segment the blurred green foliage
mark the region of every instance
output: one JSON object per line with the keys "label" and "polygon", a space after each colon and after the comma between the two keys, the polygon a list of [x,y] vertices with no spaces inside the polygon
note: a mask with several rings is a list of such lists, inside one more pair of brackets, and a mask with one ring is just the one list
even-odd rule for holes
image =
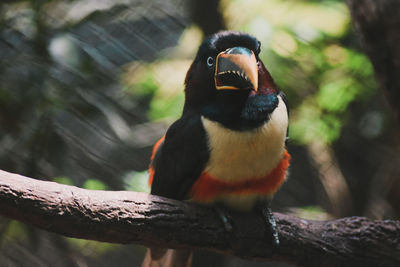
{"label": "blurred green foliage", "polygon": [[[223,1],[222,10],[228,25],[233,29],[252,33],[262,41],[262,50],[261,57],[277,83],[288,96],[291,108],[291,116],[290,137],[295,143],[306,144],[314,140],[319,140],[326,143],[332,143],[340,136],[342,127],[346,120],[346,113],[352,102],[367,101],[376,93],[372,67],[368,59],[359,50],[347,41],[351,32],[349,14],[344,3],[337,1],[284,1],[280,0],[268,1],[255,0],[247,1],[234,0],[236,1]],[[134,83],[130,85],[134,94],[143,94],[147,92],[154,92],[149,111],[149,119],[154,120],[165,118],[175,119],[179,117],[184,99],[181,90],[172,89],[167,86],[183,89],[183,85],[176,84],[156,85],[155,78],[148,78],[159,74],[157,67],[149,67],[145,80]],[[191,45],[198,47],[200,38],[195,35],[201,33],[193,27],[186,30],[181,40],[187,40],[187,36],[193,39]],[[175,55],[179,56],[188,44],[181,41],[177,48]],[[157,94],[162,86],[173,92],[167,95]],[[189,66],[187,61],[187,68],[175,69],[182,72],[181,78]],[[194,54],[185,54],[186,59],[192,59]],[[178,80],[183,84],[183,79]],[[156,61],[155,65],[161,64]]]}
{"label": "blurred green foliage", "polygon": [[[172,1],[129,1],[61,1],[40,1],[32,0],[0,5],[0,27],[3,41],[0,45],[0,161],[4,169],[69,185],[98,190],[126,190],[149,192],[147,168],[152,144],[165,132],[167,126],[181,115],[184,101],[184,83],[185,75],[203,38],[201,30],[186,19],[183,1],[177,5]],[[372,67],[366,56],[361,53],[351,26],[349,12],[342,0],[221,0],[220,9],[228,29],[248,32],[256,36],[262,43],[261,58],[279,86],[288,97],[290,106],[290,138],[294,144],[307,145],[317,140],[329,145],[337,143],[347,125],[351,124],[357,132],[358,122],[368,140],[379,137],[384,132],[381,111],[369,110],[355,122],[352,108],[360,103],[372,106],[377,93]],[[113,252],[118,246],[105,243],[67,238],[66,242],[69,252],[95,259]],[[33,232],[22,224],[12,220],[3,231],[8,238],[3,240],[2,249],[10,245],[9,239],[21,241]],[[327,218],[317,203],[295,211],[299,216],[311,218]],[[292,183],[296,188],[289,193],[294,200],[297,192],[303,199],[306,185],[293,179]],[[299,173],[306,178],[310,174]]]}
{"label": "blurred green foliage", "polygon": [[67,241],[75,251],[88,257],[95,259],[101,255],[107,252],[109,252],[118,248],[118,246],[119,245],[110,243],[94,241],[82,239],[70,238],[66,238]]}
{"label": "blurred green foliage", "polygon": [[26,225],[18,221],[11,221],[7,226],[7,239],[13,239],[21,241],[27,238],[28,234],[27,228]]}
{"label": "blurred green foliage", "polygon": [[83,188],[93,190],[105,190],[107,189],[107,185],[100,181],[101,180],[93,179],[87,179],[82,186]]}
{"label": "blurred green foliage", "polygon": [[155,98],[151,103],[149,113],[148,112],[150,120],[155,120],[169,117],[176,118],[180,117],[180,116],[182,112],[184,99],[184,95],[185,94],[181,93],[167,100],[167,102],[165,98]]}
{"label": "blurred green foliage", "polygon": [[129,173],[125,176],[124,181],[126,186],[126,190],[139,192],[143,192],[150,193],[150,187],[148,181],[148,173],[147,171],[143,171],[141,172],[137,172]]}
{"label": "blurred green foliage", "polygon": [[63,176],[59,177],[57,177],[53,178],[53,181],[61,184],[70,185],[74,185],[72,180],[70,178]]}

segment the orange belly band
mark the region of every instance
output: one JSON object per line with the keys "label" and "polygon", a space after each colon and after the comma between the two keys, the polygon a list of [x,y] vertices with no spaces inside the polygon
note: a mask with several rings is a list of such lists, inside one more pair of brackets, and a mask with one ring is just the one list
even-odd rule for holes
{"label": "orange belly band", "polygon": [[235,195],[253,194],[266,195],[270,195],[275,193],[286,179],[287,170],[290,164],[290,154],[285,150],[282,158],[278,165],[267,175],[263,177],[248,179],[238,182],[229,182],[221,180],[211,176],[207,172],[203,172],[201,176],[196,181],[192,187],[191,192],[191,196],[194,201],[203,202],[211,201],[219,196],[228,194]]}

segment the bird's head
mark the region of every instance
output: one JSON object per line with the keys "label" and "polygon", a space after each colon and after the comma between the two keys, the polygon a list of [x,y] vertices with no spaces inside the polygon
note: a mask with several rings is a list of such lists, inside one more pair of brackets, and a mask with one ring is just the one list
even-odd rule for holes
{"label": "bird's head", "polygon": [[263,94],[276,93],[277,90],[272,78],[259,57],[261,43],[254,37],[244,33],[228,31],[224,31],[213,35],[202,43],[194,60],[187,74],[185,82],[186,86],[185,90],[187,101],[196,105],[208,100],[211,97],[218,94],[231,94],[235,91],[239,94]]}
{"label": "bird's head", "polygon": [[259,57],[261,43],[254,37],[245,33],[225,31],[213,35],[202,43],[194,60],[188,71],[185,82],[185,106],[184,111],[190,109],[198,110],[205,116],[222,123],[232,128],[239,128],[248,121],[252,128],[265,121],[270,113],[276,108],[278,101],[276,95],[278,91],[272,78]]}

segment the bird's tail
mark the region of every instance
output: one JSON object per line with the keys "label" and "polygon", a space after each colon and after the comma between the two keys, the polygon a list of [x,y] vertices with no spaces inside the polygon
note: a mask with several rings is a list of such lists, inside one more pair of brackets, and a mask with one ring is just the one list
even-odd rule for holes
{"label": "bird's tail", "polygon": [[144,260],[141,267],[191,267],[192,261],[192,251],[188,250],[163,249],[162,249],[163,248],[148,248]]}

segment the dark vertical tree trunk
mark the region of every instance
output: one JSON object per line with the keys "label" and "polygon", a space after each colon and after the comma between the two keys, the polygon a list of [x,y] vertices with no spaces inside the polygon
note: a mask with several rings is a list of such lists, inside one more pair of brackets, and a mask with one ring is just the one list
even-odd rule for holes
{"label": "dark vertical tree trunk", "polygon": [[194,23],[200,27],[204,34],[204,37],[219,31],[225,29],[225,25],[222,14],[219,9],[220,4],[220,0],[192,0],[191,7],[191,17]]}
{"label": "dark vertical tree trunk", "polygon": [[394,111],[395,117],[400,126],[400,1],[396,0],[346,0],[351,12],[352,17],[356,30],[360,33],[361,42],[366,53],[369,57],[374,67],[377,79],[386,93],[387,98]]}

